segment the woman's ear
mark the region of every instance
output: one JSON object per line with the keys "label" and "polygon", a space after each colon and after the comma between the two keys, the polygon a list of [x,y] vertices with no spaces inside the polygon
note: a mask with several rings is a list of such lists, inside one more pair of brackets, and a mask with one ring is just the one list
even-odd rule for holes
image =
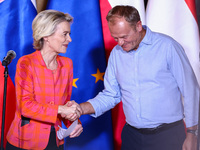
{"label": "woman's ear", "polygon": [[48,37],[46,36],[47,37],[43,37],[43,40],[46,42],[48,42]]}

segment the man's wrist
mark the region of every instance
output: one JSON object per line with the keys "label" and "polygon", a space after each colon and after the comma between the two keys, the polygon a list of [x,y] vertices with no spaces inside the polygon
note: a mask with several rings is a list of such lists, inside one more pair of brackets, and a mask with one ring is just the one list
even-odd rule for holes
{"label": "man's wrist", "polygon": [[197,136],[197,129],[187,129],[187,133],[189,133],[193,134]]}

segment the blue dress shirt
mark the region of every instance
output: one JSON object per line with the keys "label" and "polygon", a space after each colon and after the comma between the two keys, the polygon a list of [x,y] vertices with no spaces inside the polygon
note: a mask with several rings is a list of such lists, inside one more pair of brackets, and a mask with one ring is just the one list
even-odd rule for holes
{"label": "blue dress shirt", "polygon": [[199,87],[196,78],[186,55],[181,45],[169,36],[151,31],[147,26],[143,26],[146,30],[146,34],[136,51],[125,52],[118,44],[114,47],[110,55],[104,79],[104,83],[105,89],[94,98],[89,100],[95,111],[94,117],[97,117],[112,108],[122,100],[124,113],[125,113],[127,123],[137,128],[152,128],[164,123],[171,123],[185,118],[186,126],[189,127],[197,125],[198,121],[199,91]]}

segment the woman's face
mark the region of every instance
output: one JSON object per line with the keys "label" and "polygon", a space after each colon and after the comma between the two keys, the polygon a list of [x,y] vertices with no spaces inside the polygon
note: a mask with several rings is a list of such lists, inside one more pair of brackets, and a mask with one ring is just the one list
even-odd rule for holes
{"label": "woman's face", "polygon": [[64,21],[57,25],[55,33],[49,36],[48,35],[47,42],[48,44],[50,49],[55,52],[58,53],[66,53],[66,48],[67,50],[68,45],[72,40],[70,36],[70,23],[66,21]]}

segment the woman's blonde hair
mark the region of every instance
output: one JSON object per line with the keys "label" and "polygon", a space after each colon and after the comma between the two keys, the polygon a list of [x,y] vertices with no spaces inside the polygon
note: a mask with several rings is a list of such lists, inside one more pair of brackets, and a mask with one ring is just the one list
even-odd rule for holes
{"label": "woman's blonde hair", "polygon": [[58,24],[64,21],[66,21],[70,23],[73,21],[73,17],[71,17],[68,13],[64,13],[59,11],[53,10],[45,10],[41,12],[34,18],[34,19],[32,23],[33,37],[34,40],[33,45],[35,49],[40,50],[42,49],[44,41],[43,37],[52,35],[55,31]]}

